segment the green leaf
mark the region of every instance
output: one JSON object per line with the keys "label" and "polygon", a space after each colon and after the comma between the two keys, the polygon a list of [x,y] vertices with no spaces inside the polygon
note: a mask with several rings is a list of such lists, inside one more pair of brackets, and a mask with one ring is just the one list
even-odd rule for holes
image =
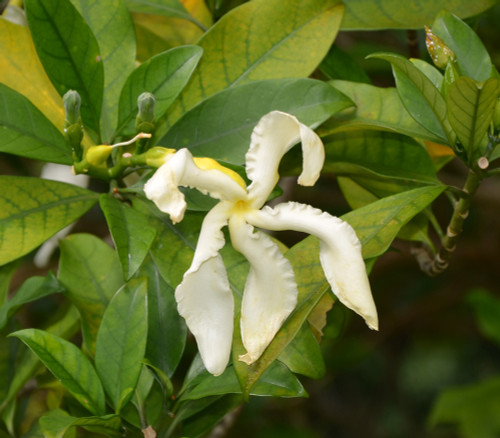
{"label": "green leaf", "polygon": [[156,228],[152,227],[149,221],[148,217],[135,210],[126,204],[119,201],[110,195],[104,194],[100,198],[100,205],[104,214],[116,248],[125,279],[129,280],[139,268],[144,260],[156,236]]}
{"label": "green leaf", "polygon": [[303,324],[294,338],[278,356],[278,360],[286,365],[290,371],[315,379],[320,379],[325,374],[325,364],[323,358],[321,349],[308,324]]}
{"label": "green leaf", "polygon": [[59,337],[44,331],[36,329],[25,329],[13,333],[9,336],[14,336],[20,339],[33,351],[56,378],[60,380],[64,387],[86,408],[92,413],[96,415],[103,415],[105,412],[105,403],[104,392],[98,377],[88,358],[73,344]]}
{"label": "green leaf", "polygon": [[132,279],[117,292],[110,302],[104,314],[97,336],[95,355],[95,364],[97,372],[103,384],[105,391],[117,413],[129,401],[132,396],[138,381],[146,348],[148,326],[147,307],[147,279],[143,277],[136,279]]}
{"label": "green leaf", "polygon": [[156,98],[155,116],[157,120],[161,119],[187,83],[200,59],[203,51],[199,46],[184,46],[175,48],[152,57],[135,69],[127,79],[120,96],[118,124],[115,136],[121,133],[135,133],[134,121],[138,111],[137,99],[142,92],[151,92]]}
{"label": "green leaf", "polygon": [[478,326],[482,334],[489,339],[500,345],[500,300],[492,294],[482,289],[476,289],[468,294],[466,299],[467,303],[471,305],[474,311]]}
{"label": "green leaf", "polygon": [[451,125],[470,159],[474,158],[475,152],[487,141],[486,137],[489,126],[492,120],[495,106],[500,93],[500,81],[495,78],[489,79],[483,83],[478,83],[467,77],[461,77],[451,84],[447,97],[448,111],[448,117]]}
{"label": "green leaf", "polygon": [[[183,318],[179,315],[172,285],[167,284],[160,274],[158,269],[152,260],[147,260],[137,275],[145,275],[148,279],[148,339],[146,355],[152,365],[157,368],[167,376],[172,377],[182,357],[186,341],[187,332],[187,328]],[[175,261],[171,257],[170,262]]]}
{"label": "green leaf", "polygon": [[45,438],[63,438],[71,428],[79,426],[87,430],[109,437],[119,437],[122,435],[120,431],[121,424],[120,417],[116,415],[109,415],[98,417],[71,417],[64,410],[56,409],[49,412],[40,418],[39,422]]}
{"label": "green leaf", "polygon": [[69,184],[36,178],[0,175],[0,191],[3,195],[0,199],[0,246],[2,250],[0,254],[0,265],[4,264],[26,254],[48,239],[57,232],[73,222],[85,213],[96,203],[98,195],[88,190]]}
{"label": "green leaf", "polygon": [[417,2],[405,3],[403,8],[400,0],[344,0],[346,7],[345,17],[342,23],[342,29],[347,30],[367,30],[397,28],[404,29],[414,28],[418,29],[431,22],[438,13],[443,9],[456,13],[465,18],[471,16],[476,15],[496,4],[496,0],[478,0],[474,1],[466,0],[443,0],[439,1],[431,0],[420,0]]}
{"label": "green leaf", "polygon": [[6,301],[8,295],[10,283],[13,276],[20,264],[20,260],[1,266],[0,267],[0,305],[4,305]]}
{"label": "green leaf", "polygon": [[387,181],[407,182],[414,185],[433,184],[438,182],[433,164],[425,148],[419,143],[408,137],[387,132],[367,131],[355,131],[351,132],[340,133],[329,136],[324,139],[326,158],[323,172],[333,172],[339,175],[359,175],[371,177],[375,176],[382,177]]}
{"label": "green leaf", "polygon": [[[15,371],[9,381],[10,385],[7,394],[0,399],[0,412],[17,396],[27,381],[35,375],[37,369],[41,367],[40,363],[37,357],[32,354],[27,348],[20,356],[15,366]],[[58,321],[46,328],[46,331],[63,338],[72,338],[76,333],[78,329],[78,320],[79,316],[75,307],[71,306]]]}
{"label": "green leaf", "polygon": [[104,72],[103,105],[100,123],[102,142],[109,142],[117,124],[118,102],[122,88],[128,76],[133,71],[136,55],[136,47],[134,26],[127,8],[122,0],[106,1],[71,0],[71,2],[82,16],[97,39]]}
{"label": "green leaf", "polygon": [[489,438],[497,436],[500,432],[500,418],[497,414],[500,409],[500,378],[496,377],[476,384],[448,389],[441,393],[433,408],[429,421],[432,427],[440,423],[453,423],[457,424],[461,436],[465,438]]}
{"label": "green leaf", "polygon": [[330,79],[349,80],[358,83],[363,83],[370,84],[371,82],[368,75],[360,66],[350,54],[340,48],[336,45],[333,45],[319,66],[320,71]]}
{"label": "green leaf", "polygon": [[72,164],[71,151],[63,136],[52,124],[31,102],[22,95],[0,83],[0,152],[4,152],[40,160],[66,164]]}
{"label": "green leaf", "polygon": [[95,236],[84,234],[74,234],[60,242],[61,252],[58,277],[66,288],[68,298],[79,310],[81,317],[82,330],[86,349],[90,352],[94,352],[98,328],[108,303],[116,292],[123,284],[123,278],[117,255],[107,244]]}
{"label": "green leaf", "polygon": [[54,0],[50,2],[41,2],[37,0],[25,0],[26,13],[29,25],[38,54],[47,74],[62,97],[68,90],[75,90],[81,95],[81,114],[86,127],[91,128],[94,132],[99,133],[99,121],[102,105],[104,72],[97,41],[82,17],[69,0]]}
{"label": "green leaf", "polygon": [[431,132],[443,141],[447,141],[450,145],[454,144],[454,136],[446,114],[446,103],[440,92],[421,70],[412,63],[400,55],[385,53],[381,53],[369,56],[385,60],[391,63],[396,81],[396,86],[403,104],[412,117],[420,124]]}
{"label": "green leaf", "polygon": [[221,18],[200,40],[199,45],[204,49],[204,55],[190,82],[183,91],[178,102],[169,113],[169,124],[173,123],[185,112],[201,101],[223,89],[257,80],[309,76],[327,53],[338,31],[344,8],[339,0],[289,0],[285,2],[281,0],[255,0],[246,3],[232,10]]}
{"label": "green leaf", "polygon": [[[250,395],[261,396],[290,397],[297,397],[306,396],[306,392],[296,377],[289,371],[287,367],[278,361],[274,361],[271,365],[262,375],[258,382],[252,388]],[[180,399],[182,401],[198,399],[214,395],[241,394],[242,390],[233,367],[228,366],[222,375],[215,377],[205,371],[192,381],[190,387],[185,391]]]}
{"label": "green leaf", "polygon": [[401,133],[413,137],[439,142],[442,138],[433,134],[420,124],[411,116],[403,105],[396,89],[391,87],[383,88],[371,85],[345,81],[336,80],[331,82],[331,85],[350,98],[356,105],[355,111],[346,111],[336,114],[319,129],[318,133],[322,136],[337,132],[364,129],[378,129]]}
{"label": "green leaf", "polygon": [[204,30],[206,28],[191,15],[187,11],[179,0],[125,0],[127,6],[131,11],[149,14],[160,15],[168,17],[183,18],[196,24]]}
{"label": "green leaf", "polygon": [[[229,88],[205,100],[184,115],[158,143],[162,145],[176,148],[187,147],[195,156],[207,156],[234,164],[243,164],[250,142],[251,132],[261,117],[273,110],[281,110],[294,115],[304,124],[315,127],[335,113],[352,105],[350,100],[325,83],[310,79],[271,79]],[[194,124],[197,128],[193,129]]]}
{"label": "green leaf", "polygon": [[[446,186],[429,186],[415,189],[384,198],[366,206],[350,212],[341,217],[346,221],[355,229],[357,234],[363,245],[363,257],[366,259],[376,257],[384,253],[389,247],[391,243],[397,235],[401,227],[431,203],[445,190]],[[365,220],[369,217],[370,221]]]}
{"label": "green leaf", "polygon": [[0,307],[0,330],[4,328],[7,323],[9,318],[23,305],[54,293],[59,293],[65,290],[51,272],[47,277],[34,276],[27,279],[21,286],[13,297]]}
{"label": "green leaf", "polygon": [[491,77],[493,70],[493,66],[489,55],[486,49],[477,35],[470,27],[456,16],[449,13],[454,11],[448,8],[443,8],[447,10],[440,13],[436,18],[432,26],[432,30],[455,54],[456,58],[456,62],[460,71],[463,75],[479,82],[484,81]]}

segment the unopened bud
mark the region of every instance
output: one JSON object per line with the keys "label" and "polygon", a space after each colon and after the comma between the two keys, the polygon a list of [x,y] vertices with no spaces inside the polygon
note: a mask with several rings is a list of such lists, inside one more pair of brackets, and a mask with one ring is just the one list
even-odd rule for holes
{"label": "unopened bud", "polygon": [[80,112],[81,100],[80,96],[78,92],[74,90],[68,90],[63,97],[63,101],[65,112],[65,120],[68,125],[70,125],[78,123],[80,119]]}
{"label": "unopened bud", "polygon": [[437,67],[441,68],[445,68],[449,61],[454,61],[455,57],[454,53],[439,37],[434,34],[428,26],[425,26],[426,36],[426,46],[432,60]]}
{"label": "unopened bud", "polygon": [[137,101],[138,105],[138,116],[137,114],[138,123],[143,122],[147,122],[151,123],[154,119],[154,113],[156,102],[156,100],[153,94],[148,92],[144,92],[139,96]]}

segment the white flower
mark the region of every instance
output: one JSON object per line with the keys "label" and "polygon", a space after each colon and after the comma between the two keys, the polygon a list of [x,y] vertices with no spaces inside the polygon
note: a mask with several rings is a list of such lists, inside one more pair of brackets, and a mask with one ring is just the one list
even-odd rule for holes
{"label": "white flower", "polygon": [[378,329],[377,315],[361,253],[361,245],[353,229],[345,222],[310,206],[292,202],[280,204],[273,208],[263,206],[278,180],[278,166],[283,155],[298,141],[302,141],[303,159],[303,170],[298,180],[299,184],[309,186],[316,182],[324,161],[324,150],[322,142],[314,132],[291,115],[276,111],[263,116],[252,133],[250,148],[246,155],[246,171],[251,183],[248,187],[238,174],[207,158],[194,158],[186,148],[166,157],[165,162],[145,185],[144,190],[148,198],[154,201],[160,210],[169,214],[174,223],[182,220],[186,206],[184,197],[178,186],[193,187],[221,201],[205,216],[192,263],[175,292],[179,313],[183,316],[196,339],[202,359],[208,371],[215,375],[222,374],[229,360],[233,334],[234,303],[224,264],[218,251],[226,244],[221,229],[227,224],[233,247],[245,256],[251,266],[243,294],[240,320],[242,341],[247,353],[238,358],[249,365],[258,359],[297,304],[297,286],[291,265],[270,237],[254,227],[270,230],[296,230],[317,236],[320,241],[320,261],[332,290],[341,302],[362,316],[370,328]]}

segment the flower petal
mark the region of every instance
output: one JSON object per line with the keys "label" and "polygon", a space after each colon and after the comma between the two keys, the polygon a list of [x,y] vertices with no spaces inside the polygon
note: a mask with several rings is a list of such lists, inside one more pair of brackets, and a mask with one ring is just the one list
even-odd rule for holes
{"label": "flower petal", "polygon": [[278,167],[281,159],[286,152],[299,141],[302,141],[303,161],[303,169],[298,181],[300,185],[311,186],[315,183],[323,166],[325,154],[322,142],[315,132],[298,121],[294,116],[278,111],[274,111],[262,117],[252,132],[250,147],[246,155],[246,166],[247,176],[252,182],[248,189],[250,197],[253,201],[253,206],[258,209],[264,204],[272,190],[278,181]]}
{"label": "flower petal", "polygon": [[298,293],[292,267],[279,250],[276,244],[264,233],[257,231],[243,220],[241,216],[235,215],[230,218],[229,223],[230,234],[233,247],[244,255],[250,263],[250,269],[246,283],[242,301],[240,326],[243,344],[247,350],[247,354],[240,356],[240,360],[248,364],[255,362],[272,340],[284,321],[295,307]]}
{"label": "flower petal", "polygon": [[177,287],[175,295],[177,300],[179,313],[186,319],[186,323],[196,339],[201,356],[207,370],[215,375],[221,375],[228,363],[232,344],[234,309],[234,300],[228,281],[226,271],[221,257],[218,252],[226,244],[221,228],[227,224],[229,210],[233,204],[228,202],[221,202],[209,211],[204,219],[191,267],[185,272],[182,283]]}
{"label": "flower petal", "polygon": [[177,288],[175,294],[180,315],[184,317],[189,328],[196,340],[201,357],[207,370],[214,375],[221,375],[228,363],[230,355],[233,335],[234,301],[221,255],[217,254],[202,263],[196,271],[186,272],[182,282]]}
{"label": "flower petal", "polygon": [[183,218],[186,207],[184,196],[177,186],[182,186],[194,188],[217,199],[228,200],[245,199],[247,195],[245,189],[227,173],[215,168],[201,168],[196,165],[190,152],[186,149],[182,149],[166,157],[165,162],[155,173],[145,185],[144,190],[147,197],[153,201],[161,211],[168,213],[174,223],[180,222]]}
{"label": "flower petal", "polygon": [[372,296],[364,262],[362,257],[361,244],[352,227],[340,219],[307,205],[290,202],[281,204],[273,208],[267,207],[259,211],[252,212],[247,218],[248,222],[255,226],[273,230],[294,230],[308,233],[320,238],[320,260],[327,279],[334,293],[344,305],[353,310],[363,317],[370,328],[378,330],[378,320],[376,308]]}

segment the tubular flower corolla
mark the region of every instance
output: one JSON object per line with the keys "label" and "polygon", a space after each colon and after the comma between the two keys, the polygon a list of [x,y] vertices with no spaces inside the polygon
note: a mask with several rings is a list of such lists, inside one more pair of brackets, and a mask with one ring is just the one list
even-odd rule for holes
{"label": "tubular flower corolla", "polygon": [[256,228],[271,230],[296,230],[314,235],[320,239],[320,261],[331,288],[340,301],[363,317],[370,328],[378,329],[377,315],[361,253],[361,245],[353,229],[345,222],[310,206],[293,202],[283,203],[272,208],[263,206],[278,180],[278,168],[281,158],[295,144],[301,140],[303,153],[303,170],[298,180],[300,185],[313,186],[317,179],[324,162],[324,149],[320,137],[290,114],[274,111],[262,117],[253,131],[250,146],[246,156],[246,173],[251,182],[248,187],[239,175],[208,158],[194,158],[186,148],[165,157],[165,162],[145,185],[144,191],[160,210],[169,214],[174,223],[182,220],[187,205],[179,186],[195,188],[221,201],[208,212],[204,220],[192,263],[175,292],[179,313],[183,316],[196,339],[203,362],[208,371],[215,375],[222,374],[229,360],[233,334],[234,302],[223,260],[218,251],[226,244],[221,228],[228,225],[232,246],[245,256],[250,266],[242,299],[240,325],[242,341],[247,353],[238,358],[249,365],[258,359],[296,305],[298,292],[292,266],[269,236]]}

